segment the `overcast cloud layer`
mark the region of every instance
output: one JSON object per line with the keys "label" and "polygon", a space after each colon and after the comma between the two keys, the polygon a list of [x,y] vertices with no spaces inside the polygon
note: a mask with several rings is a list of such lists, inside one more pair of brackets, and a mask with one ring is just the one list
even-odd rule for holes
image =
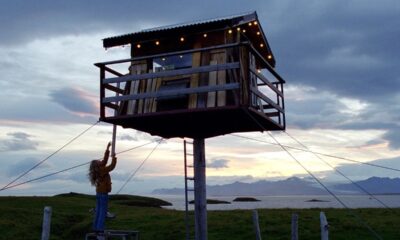
{"label": "overcast cloud layer", "polygon": [[[368,132],[378,132],[364,147],[384,145],[386,152],[371,160],[388,159],[400,168],[396,154],[400,147],[400,55],[400,1],[395,0],[371,1],[355,0],[321,1],[315,0],[287,1],[213,1],[209,0],[201,1],[122,1],[83,1],[79,0],[63,1],[42,0],[38,1],[6,0],[1,2],[0,17],[3,27],[0,33],[0,102],[0,119],[3,131],[0,137],[0,151],[7,152],[16,160],[15,165],[8,165],[4,174],[10,176],[31,163],[52,140],[34,134],[35,130],[25,127],[31,123],[56,124],[91,124],[98,119],[98,72],[92,63],[107,60],[128,57],[129,50],[112,49],[106,54],[102,48],[101,38],[133,32],[146,28],[210,18],[256,10],[277,61],[277,70],[287,81],[285,90],[288,131],[295,129],[304,133],[319,130],[358,131],[361,139]],[[209,167],[220,173],[231,168],[234,161],[222,154],[209,159]],[[150,137],[146,135],[123,133],[118,140],[134,142]],[[10,154],[14,151],[34,155],[36,157]],[[319,140],[315,138],[309,142],[316,145]],[[60,140],[71,138],[60,134]],[[109,135],[105,132],[96,136]],[[122,171],[121,176],[128,175]]]}

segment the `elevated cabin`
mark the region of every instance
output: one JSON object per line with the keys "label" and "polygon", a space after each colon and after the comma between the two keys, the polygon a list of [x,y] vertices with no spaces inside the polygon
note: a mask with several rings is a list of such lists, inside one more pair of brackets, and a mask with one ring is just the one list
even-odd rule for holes
{"label": "elevated cabin", "polygon": [[103,39],[103,46],[107,48],[130,45],[131,49],[131,58],[94,64],[100,68],[100,97],[101,103],[100,120],[106,122],[146,132],[166,138],[177,137],[206,138],[236,132],[279,130],[285,130],[285,119],[283,86],[285,82],[275,70],[275,59],[257,17],[256,12],[246,14],[195,22],[150,29],[124,35]]}

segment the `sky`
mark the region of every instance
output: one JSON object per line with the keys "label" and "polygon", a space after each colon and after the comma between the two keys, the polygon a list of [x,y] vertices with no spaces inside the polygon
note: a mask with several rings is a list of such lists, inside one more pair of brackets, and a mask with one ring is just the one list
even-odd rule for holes
{"label": "sky", "polygon": [[[96,122],[99,116],[99,71],[92,63],[129,57],[129,48],[113,48],[106,52],[102,47],[102,39],[154,27],[236,14],[255,10],[276,58],[276,69],[285,80],[285,99],[287,132],[314,151],[395,168],[400,168],[400,59],[400,2],[396,0],[363,1],[359,0],[278,0],[266,0],[140,1],[73,0],[67,1],[40,0],[36,1],[1,0],[0,19],[2,26],[0,33],[0,188],[54,152]],[[206,139],[207,169],[207,185],[222,184],[238,181],[248,182],[283,179],[293,176],[308,178],[304,170],[279,147],[230,135]],[[147,194],[156,188],[183,187],[183,140],[176,138],[161,143],[121,193]],[[112,125],[99,123],[17,182],[22,182],[102,157],[107,142],[111,140]],[[87,165],[44,179],[0,192],[0,195],[50,195],[67,192],[94,193],[87,178]],[[119,189],[157,144],[153,143],[119,155],[117,168],[112,172],[113,192]],[[373,176],[398,177],[398,172],[357,164],[338,159],[323,158],[355,181]],[[311,154],[291,149],[292,154],[324,182],[345,182],[333,170]],[[156,137],[130,129],[117,129],[117,153],[153,141]],[[274,137],[283,144],[295,147],[302,147],[283,132],[273,132]],[[242,136],[273,142],[267,133],[243,133]]]}

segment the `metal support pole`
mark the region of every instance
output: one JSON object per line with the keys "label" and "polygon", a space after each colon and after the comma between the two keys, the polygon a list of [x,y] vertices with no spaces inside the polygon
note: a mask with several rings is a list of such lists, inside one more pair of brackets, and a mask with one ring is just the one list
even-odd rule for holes
{"label": "metal support pole", "polygon": [[205,142],[203,137],[199,139],[194,139],[193,144],[194,169],[194,177],[195,179],[194,184],[195,206],[195,240],[207,240],[207,215],[206,192],[206,170],[205,147]]}

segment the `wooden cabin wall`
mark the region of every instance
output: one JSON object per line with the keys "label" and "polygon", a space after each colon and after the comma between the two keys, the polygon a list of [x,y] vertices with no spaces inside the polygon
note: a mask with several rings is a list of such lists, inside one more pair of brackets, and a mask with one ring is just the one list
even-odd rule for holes
{"label": "wooden cabin wall", "polygon": [[[151,42],[143,43],[140,48],[135,47],[138,43],[131,43],[131,58],[137,57],[191,49],[202,48],[225,44],[233,43],[240,40],[240,33],[235,31],[230,34],[225,31],[207,33],[207,38],[201,33],[191,36],[186,37],[184,42],[179,42],[178,37],[173,38],[160,41],[160,46],[156,46],[154,40],[154,46],[151,46]],[[215,85],[223,85],[227,83],[239,82],[239,77],[247,69],[241,69],[225,70],[210,72],[193,74],[189,76],[180,76],[127,82],[125,86],[125,95],[137,94],[141,93],[157,91],[161,86],[169,81],[174,81],[182,79],[189,79],[188,87],[194,88],[202,86]],[[187,99],[187,109],[221,107],[231,105],[236,105],[248,98],[248,88],[246,87],[241,94],[239,90],[229,91],[222,91],[194,94],[190,94]],[[242,61],[247,57],[236,48],[228,48],[209,51],[197,52],[192,53],[192,67],[204,66],[232,62]],[[145,99],[122,101],[120,105],[119,114],[124,115],[140,114],[162,111],[162,109],[157,107],[158,104],[157,99]],[[149,73],[153,71],[153,58],[146,61],[132,62],[129,70],[129,74],[138,74]],[[247,87],[248,79],[243,78],[243,85]]]}
{"label": "wooden cabin wall", "polygon": [[249,52],[247,48],[248,47],[242,46],[240,48],[240,74],[241,82],[240,80],[241,88],[240,86],[241,92],[241,104],[244,105],[249,105]]}

